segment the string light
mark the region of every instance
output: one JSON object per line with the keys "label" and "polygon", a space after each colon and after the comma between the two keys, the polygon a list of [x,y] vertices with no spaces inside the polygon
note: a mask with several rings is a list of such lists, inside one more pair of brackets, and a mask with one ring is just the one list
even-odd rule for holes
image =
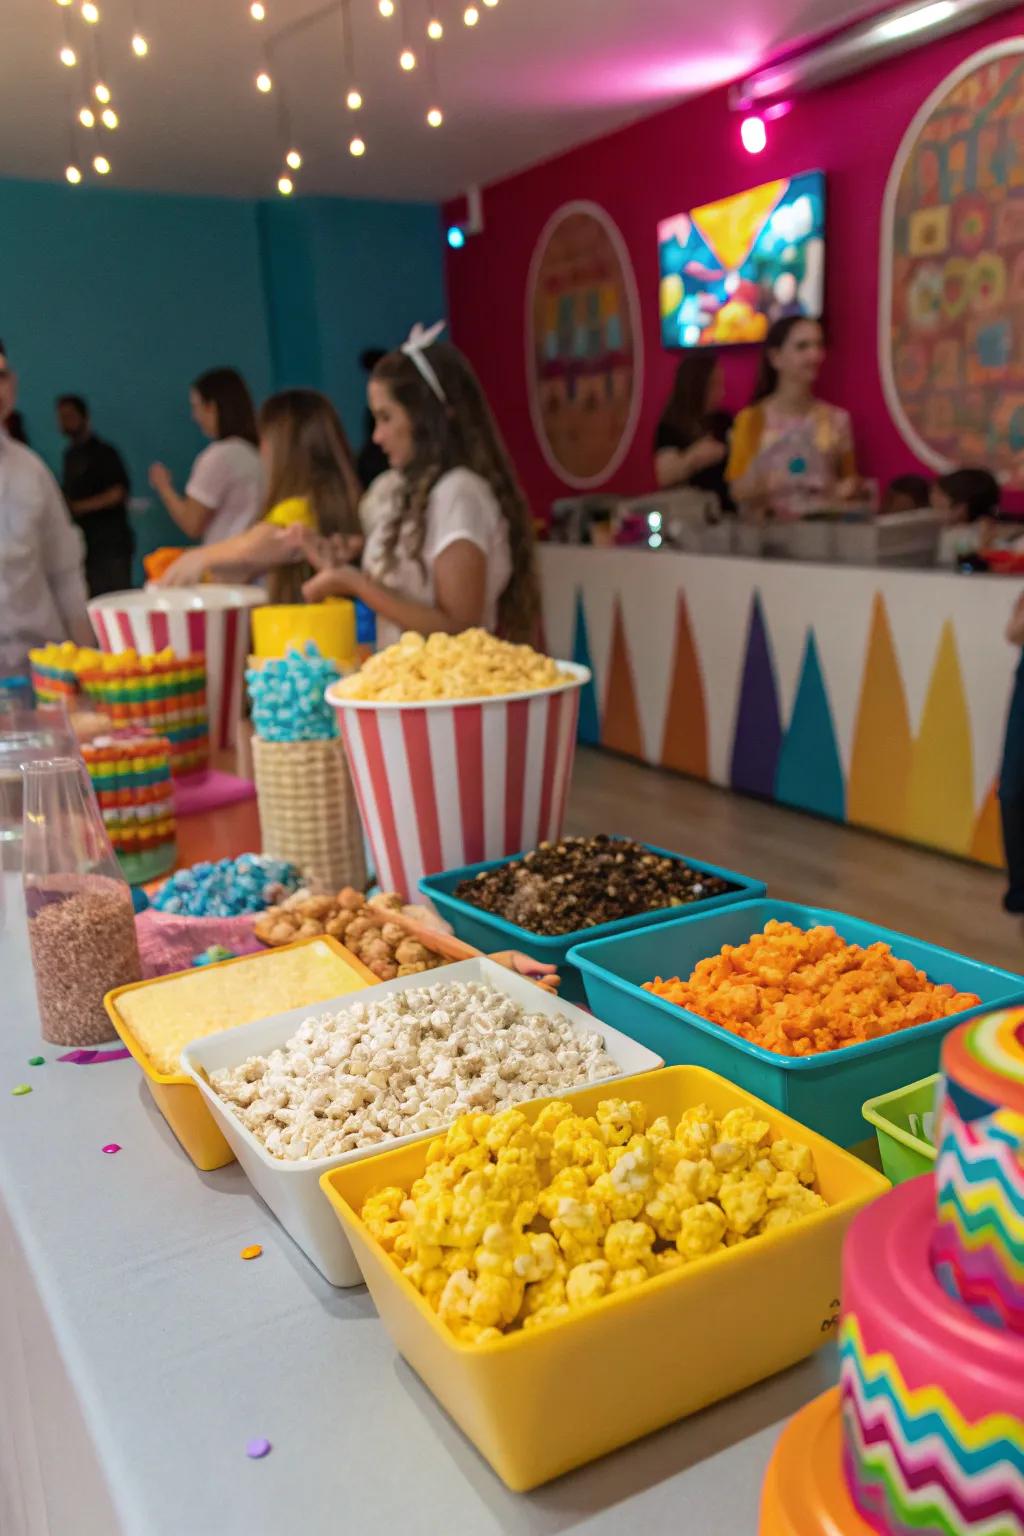
{"label": "string light", "polygon": [[495,8],[498,4],[500,0],[484,0],[485,5],[490,8]]}
{"label": "string light", "polygon": [[98,6],[94,2],[94,0],[84,0],[81,9],[81,15],[84,21],[92,25],[97,24],[100,18],[100,14]]}
{"label": "string light", "polygon": [[295,188],[292,179],[286,175],[279,176],[277,184],[277,189],[282,196],[290,196]]}
{"label": "string light", "polygon": [[480,18],[480,13],[476,5],[471,4],[467,6],[464,12],[463,17],[464,22],[467,27],[472,27],[476,26]]}
{"label": "string light", "polygon": [[356,137],[350,141],[349,147],[349,151],[352,156],[356,158],[360,158],[365,154],[366,146],[362,138]]}
{"label": "string light", "polygon": [[132,50],[136,57],[141,58],[145,57],[149,51],[148,41],[141,33],[137,32],[132,36],[131,43]]}
{"label": "string light", "polygon": [[252,19],[257,22],[261,22],[265,20],[266,16],[266,9],[261,0],[253,0],[249,8],[249,12]]}
{"label": "string light", "polygon": [[433,107],[426,113],[426,120],[429,126],[433,128],[437,128],[441,126],[444,120],[443,113],[439,107]]}
{"label": "string light", "polygon": [[288,151],[285,156],[286,163],[292,170],[298,170],[302,164],[302,158],[301,154],[298,150],[293,148]]}
{"label": "string light", "polygon": [[87,106],[83,106],[78,113],[78,120],[83,127],[90,129],[94,127],[96,121],[95,116],[91,108]]}
{"label": "string light", "polygon": [[405,48],[399,56],[400,67],[407,72],[412,71],[416,66],[417,61],[414,53],[411,49]]}
{"label": "string light", "polygon": [[119,119],[117,114],[111,107],[107,107],[101,114],[101,120],[105,127],[112,131],[118,127],[119,123]]}
{"label": "string light", "polygon": [[110,103],[111,99],[111,93],[108,87],[101,81],[94,84],[94,93],[95,97],[100,103],[105,105]]}
{"label": "string light", "polygon": [[265,70],[258,73],[255,80],[256,88],[262,93],[269,93],[272,88],[272,80],[270,74]]}
{"label": "string light", "polygon": [[378,10],[380,15],[386,19],[391,18],[395,12],[395,7],[394,0],[378,0]]}
{"label": "string light", "polygon": [[57,5],[63,8],[69,7],[72,3],[72,0],[57,0]]}
{"label": "string light", "polygon": [[73,185],[79,184],[82,180],[82,174],[77,165],[72,163],[67,165],[65,172],[65,177],[68,182]]}
{"label": "string light", "polygon": [[61,63],[65,66],[70,68],[76,66],[78,62],[77,54],[71,46],[66,44],[60,49],[59,58]]}
{"label": "string light", "polygon": [[359,90],[353,88],[348,91],[346,98],[346,104],[349,110],[354,111],[360,110],[363,104],[363,98]]}
{"label": "string light", "polygon": [[105,156],[101,155],[96,155],[93,160],[93,166],[97,173],[101,175],[105,175],[109,174],[111,168],[109,162]]}
{"label": "string light", "polygon": [[442,39],[444,34],[444,28],[442,22],[434,16],[428,22],[426,30],[429,38],[434,41],[438,41]]}

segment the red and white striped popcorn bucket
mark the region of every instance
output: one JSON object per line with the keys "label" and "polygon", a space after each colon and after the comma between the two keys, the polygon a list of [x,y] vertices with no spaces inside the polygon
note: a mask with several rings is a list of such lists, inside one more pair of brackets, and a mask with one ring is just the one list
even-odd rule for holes
{"label": "red and white striped popcorn bucket", "polygon": [[580,691],[592,674],[582,665],[559,662],[572,681],[560,688],[462,701],[394,703],[345,699],[333,684],[325,695],[337,714],[363,822],[382,887],[415,898],[421,876],[516,853],[561,835],[575,752]]}
{"label": "red and white striped popcorn bucket", "polygon": [[210,742],[214,750],[228,750],[236,745],[244,691],[244,675],[249,649],[250,610],[266,602],[266,592],[260,587],[212,584],[200,587],[124,591],[97,597],[87,607],[102,651],[113,655],[132,648],[140,654],[155,654],[170,646],[179,658],[200,652],[206,657]]}

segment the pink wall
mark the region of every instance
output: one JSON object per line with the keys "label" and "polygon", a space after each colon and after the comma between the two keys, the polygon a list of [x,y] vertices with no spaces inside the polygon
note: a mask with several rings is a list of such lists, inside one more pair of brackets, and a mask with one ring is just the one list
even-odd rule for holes
{"label": "pink wall", "polygon": [[[879,231],[884,182],[903,133],[920,104],[949,71],[972,52],[1022,30],[1019,10],[900,56],[872,70],[798,99],[789,115],[769,125],[769,147],[755,158],[739,147],[738,120],[729,110],[724,89],[675,107],[488,188],[484,196],[486,229],[460,252],[448,252],[447,275],[452,335],[480,372],[535,510],[543,511],[567,489],[544,461],[529,416],[525,369],[525,284],[534,244],[547,218],[568,199],[587,199],[601,204],[618,224],[630,249],[640,293],[646,361],[642,412],[631,449],[608,488],[633,493],[652,488],[651,445],[654,429],[670,387],[677,356],[660,347],[656,226],[660,219],[772,178],[819,167],[827,172],[828,224],[826,323],[830,353],[822,379],[822,393],[852,412],[862,471],[883,479],[920,467],[897,433],[882,398],[876,346]],[[736,410],[747,401],[756,362],[755,348],[725,350],[729,405]]]}

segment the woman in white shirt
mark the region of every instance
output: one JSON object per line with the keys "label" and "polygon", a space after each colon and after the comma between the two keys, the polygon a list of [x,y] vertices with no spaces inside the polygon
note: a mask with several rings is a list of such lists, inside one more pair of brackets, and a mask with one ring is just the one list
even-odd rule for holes
{"label": "woman in white shirt", "polygon": [[435,343],[438,326],[430,333],[417,328],[404,347],[385,356],[375,367],[368,386],[369,405],[375,421],[374,440],[389,458],[390,472],[378,478],[363,505],[365,541],[361,566],[331,564],[331,550],[297,530],[313,563],[321,568],[302,588],[308,601],[338,595],[358,598],[377,613],[379,647],[392,644],[403,631],[456,633],[478,625],[514,640],[532,640],[539,606],[531,515],[481,387],[466,359],[452,345]]}
{"label": "woman in white shirt", "polygon": [[243,377],[233,368],[216,368],[197,377],[190,390],[191,415],[202,432],[213,441],[195,459],[183,496],[176,491],[170,472],[161,462],[153,464],[148,479],[173,519],[187,536],[207,544],[229,539],[247,530],[262,512],[263,482],[253,401]]}

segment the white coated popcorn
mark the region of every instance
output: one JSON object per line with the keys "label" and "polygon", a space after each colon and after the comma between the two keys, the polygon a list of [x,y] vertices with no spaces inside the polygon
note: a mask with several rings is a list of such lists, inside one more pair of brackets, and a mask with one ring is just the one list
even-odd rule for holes
{"label": "white coated popcorn", "polygon": [[576,1031],[564,1015],[534,1014],[485,983],[440,983],[388,994],[371,1003],[355,1002],[338,1013],[308,1018],[282,1048],[210,1074],[211,1086],[272,1156],[288,1161],[330,1157],[420,1131],[439,1129],[467,1110],[495,1112],[530,1098],[554,1095],[615,1075],[619,1069],[597,1033]]}

